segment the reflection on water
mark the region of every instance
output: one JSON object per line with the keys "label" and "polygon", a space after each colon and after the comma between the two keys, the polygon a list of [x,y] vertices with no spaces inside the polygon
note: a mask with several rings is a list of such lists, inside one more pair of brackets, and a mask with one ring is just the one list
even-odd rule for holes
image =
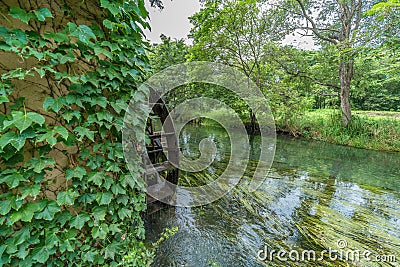
{"label": "reflection on water", "polygon": [[[347,266],[346,263],[356,266],[399,266],[400,258],[400,154],[371,151],[283,137],[278,138],[276,155],[272,170],[260,189],[252,194],[247,194],[244,186],[256,167],[259,153],[259,138],[255,137],[252,143],[251,158],[245,176],[235,189],[219,201],[200,208],[170,208],[149,216],[146,220],[148,242],[155,241],[165,227],[179,226],[179,232],[160,246],[153,266]],[[214,179],[223,172],[229,160],[230,145],[225,130],[213,127],[186,127],[180,138],[180,145],[185,155],[195,159],[199,157],[198,143],[205,138],[213,138],[217,147],[217,154],[212,165],[200,173],[181,173],[180,184],[194,186]],[[345,250],[371,251],[371,258],[377,255],[394,255],[397,259],[397,263],[381,263],[364,261],[357,263],[331,260],[326,254],[318,261],[302,262],[280,261],[276,258],[272,261],[256,259],[258,252],[264,248],[289,251],[313,250],[319,253],[330,248],[338,251],[338,240],[344,241],[346,246]]]}

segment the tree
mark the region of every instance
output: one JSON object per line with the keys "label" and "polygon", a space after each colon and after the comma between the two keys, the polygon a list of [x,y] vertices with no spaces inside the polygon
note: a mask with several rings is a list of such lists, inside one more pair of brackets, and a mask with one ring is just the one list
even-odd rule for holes
{"label": "tree", "polygon": [[183,39],[177,40],[173,40],[169,37],[163,35],[160,36],[162,43],[153,45],[150,50],[149,57],[151,67],[154,74],[170,66],[186,62],[186,57],[188,53],[188,47],[185,43]]}
{"label": "tree", "polygon": [[290,10],[297,21],[298,29],[305,30],[303,35],[316,37],[320,44],[327,43],[333,45],[336,49],[338,57],[338,75],[340,87],[339,94],[343,125],[346,126],[351,123],[352,117],[350,103],[350,90],[354,72],[354,59],[356,55],[356,49],[361,43],[362,13],[368,9],[366,0],[337,0],[319,1],[297,0],[281,1],[281,6],[286,10]]}
{"label": "tree", "polygon": [[372,7],[366,14],[372,17],[374,22],[379,26],[378,28],[381,40],[380,45],[375,51],[376,57],[379,61],[382,57],[387,57],[386,63],[382,65],[380,72],[385,73],[391,74],[393,77],[398,76],[400,67],[399,53],[400,49],[400,0],[389,0],[385,2],[380,2],[372,6]]}
{"label": "tree", "polygon": [[[190,35],[194,41],[193,47],[190,50],[191,56],[191,60],[210,60],[220,62],[238,69],[242,71],[245,75],[253,80],[260,89],[265,88],[268,84],[264,61],[266,56],[265,51],[265,45],[271,42],[276,42],[280,40],[285,36],[288,27],[284,27],[285,23],[285,17],[281,15],[282,12],[278,10],[267,9],[261,5],[255,0],[239,0],[235,1],[229,0],[225,1],[224,0],[206,2],[201,10],[189,19],[194,26]],[[249,109],[249,114],[251,127],[251,131],[255,131],[256,120],[255,115],[253,110]]]}
{"label": "tree", "polygon": [[[186,58],[188,54],[188,47],[185,43],[183,39],[177,40],[178,39],[173,40],[169,37],[162,34],[160,37],[163,43],[157,44],[153,44],[148,55],[150,62],[152,72],[150,73],[155,74],[159,72],[168,67],[186,62]],[[168,93],[167,95],[163,96],[163,100],[171,107],[174,107],[178,102],[182,100],[182,95],[185,95],[186,86],[181,86]]]}

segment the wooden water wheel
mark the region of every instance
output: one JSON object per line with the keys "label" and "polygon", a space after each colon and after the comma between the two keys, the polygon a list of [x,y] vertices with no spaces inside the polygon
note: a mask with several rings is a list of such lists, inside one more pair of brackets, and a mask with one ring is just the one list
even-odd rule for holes
{"label": "wooden water wheel", "polygon": [[178,138],[175,133],[173,124],[167,107],[163,100],[152,90],[150,100],[150,104],[153,108],[146,126],[146,131],[149,141],[146,147],[148,157],[144,158],[145,166],[146,167],[145,180],[148,186],[147,191],[148,191],[147,200],[148,209],[147,213],[153,213],[165,207],[165,203],[170,201],[175,195],[174,187],[170,183],[177,185],[178,181],[179,169],[175,166],[179,166],[179,155]]}

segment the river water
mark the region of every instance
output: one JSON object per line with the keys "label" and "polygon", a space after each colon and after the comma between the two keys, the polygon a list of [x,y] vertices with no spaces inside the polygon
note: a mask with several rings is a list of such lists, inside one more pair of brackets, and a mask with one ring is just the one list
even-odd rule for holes
{"label": "river water", "polygon": [[[278,136],[274,162],[263,185],[254,193],[249,194],[240,184],[223,198],[211,204],[201,207],[191,208],[169,207],[145,218],[147,242],[154,242],[165,228],[179,227],[178,233],[161,244],[157,251],[154,266],[400,266],[400,154],[365,150],[282,136]],[[199,156],[198,145],[203,138],[213,139],[217,146],[217,154],[213,164],[204,171],[197,173],[180,172],[180,183],[184,185],[197,185],[208,179],[215,179],[226,166],[229,160],[230,148],[229,138],[223,129],[216,127],[204,127],[186,126],[180,137],[180,146],[184,154],[195,159]],[[252,175],[259,157],[260,137],[256,136],[252,142],[251,157],[244,179]]]}

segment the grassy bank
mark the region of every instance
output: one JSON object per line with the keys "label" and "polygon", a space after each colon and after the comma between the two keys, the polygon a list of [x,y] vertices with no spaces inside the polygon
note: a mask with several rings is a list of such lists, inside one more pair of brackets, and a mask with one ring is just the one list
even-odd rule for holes
{"label": "grassy bank", "polygon": [[341,113],[337,110],[324,109],[324,110],[307,111],[304,116],[293,119],[288,125],[282,121],[276,120],[277,129],[285,132],[289,132],[294,135],[303,136],[310,139],[314,139],[342,145],[350,146],[369,149],[387,151],[400,151],[400,113],[396,112],[366,111],[357,111],[353,112],[353,122],[348,128],[344,127],[341,123]]}

